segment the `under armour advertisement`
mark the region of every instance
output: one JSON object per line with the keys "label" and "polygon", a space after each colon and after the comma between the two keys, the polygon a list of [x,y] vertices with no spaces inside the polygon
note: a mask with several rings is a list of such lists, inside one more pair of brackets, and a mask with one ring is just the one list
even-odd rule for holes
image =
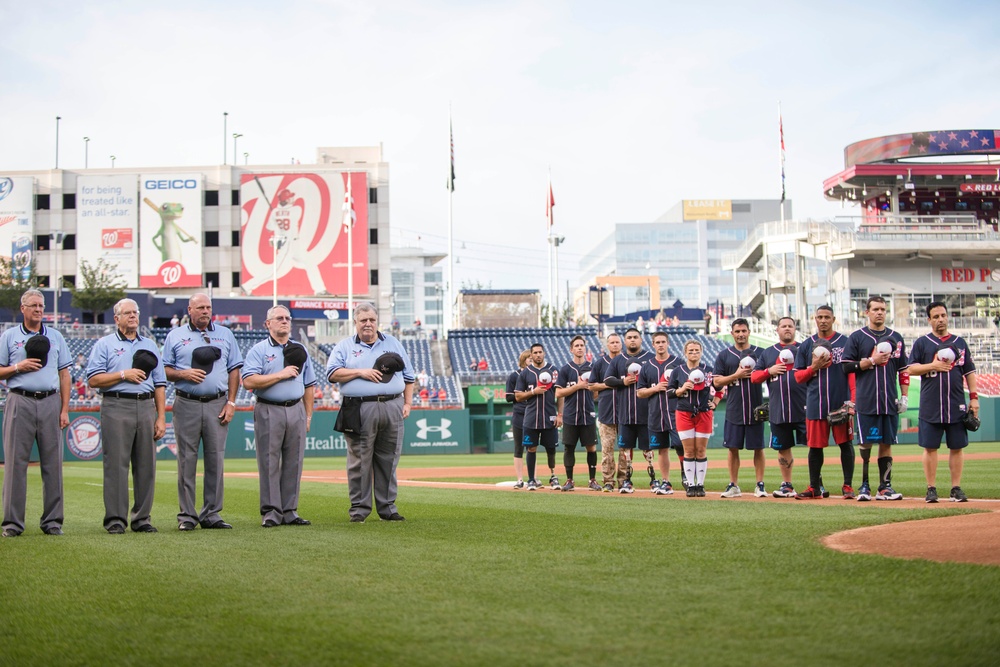
{"label": "under armour advertisement", "polygon": [[278,296],[346,294],[348,290],[348,226],[352,225],[353,294],[366,294],[369,288],[368,237],[368,186],[366,172],[321,175],[309,173],[283,174],[242,174],[240,188],[242,241],[242,290],[249,295],[272,295],[276,279]]}

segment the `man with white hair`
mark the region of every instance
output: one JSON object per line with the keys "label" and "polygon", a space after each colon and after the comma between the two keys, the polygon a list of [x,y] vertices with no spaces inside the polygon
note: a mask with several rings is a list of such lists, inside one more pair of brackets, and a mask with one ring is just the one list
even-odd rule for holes
{"label": "man with white hair", "polygon": [[[156,533],[156,529],[150,521],[155,485],[155,440],[162,438],[165,432],[165,388],[167,383],[158,348],[154,340],[139,335],[139,306],[133,299],[121,299],[114,307],[115,331],[97,341],[91,353],[86,371],[89,385],[101,391],[101,437],[103,452],[105,517],[103,525],[109,534],[123,534],[127,525],[135,532]],[[129,472],[131,462],[134,492],[134,504],[129,514]]]}
{"label": "man with white hair", "polygon": [[405,521],[396,506],[397,490],[396,470],[401,453],[404,433],[403,421],[409,416],[412,404],[415,375],[406,351],[397,339],[378,330],[378,313],[371,303],[359,303],[353,312],[356,334],[340,341],[330,355],[326,369],[327,379],[341,385],[342,405],[334,428],[343,433],[348,444],[347,467],[350,502],[349,514],[351,523],[363,523],[371,512],[373,494],[376,512],[383,521]]}

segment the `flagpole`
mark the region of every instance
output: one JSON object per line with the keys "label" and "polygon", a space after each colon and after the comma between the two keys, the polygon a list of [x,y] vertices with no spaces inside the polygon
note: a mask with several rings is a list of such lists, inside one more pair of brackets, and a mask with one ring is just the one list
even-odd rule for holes
{"label": "flagpole", "polygon": [[546,193],[546,210],[547,236],[546,240],[547,248],[548,272],[548,281],[547,285],[549,312],[549,325],[554,326],[555,322],[553,300],[553,272],[552,241],[553,237],[552,230],[553,218],[552,220],[551,197],[551,169],[549,169],[548,184],[548,190]]}
{"label": "flagpole", "polygon": [[448,196],[448,235],[447,239],[448,249],[448,258],[446,282],[446,301],[444,311],[444,318],[442,335],[443,339],[448,337],[448,329],[455,326],[453,310],[454,298],[454,249],[453,226],[453,199],[455,175],[454,170],[454,143],[451,110],[449,104],[449,168],[447,184]]}
{"label": "flagpole", "polygon": [[347,254],[348,274],[347,286],[348,296],[347,304],[348,306],[348,318],[353,319],[354,302],[353,297],[353,225],[354,227],[353,212],[352,181],[351,172],[347,172],[347,193],[348,209],[347,213],[348,225],[347,236],[348,250]]}

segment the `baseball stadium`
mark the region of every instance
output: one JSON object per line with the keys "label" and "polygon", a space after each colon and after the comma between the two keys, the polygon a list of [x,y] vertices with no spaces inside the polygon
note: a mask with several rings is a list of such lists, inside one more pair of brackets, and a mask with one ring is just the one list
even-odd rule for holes
{"label": "baseball stadium", "polygon": [[[785,201],[776,219],[752,223],[693,283],[713,287],[684,304],[666,266],[585,276],[575,323],[545,327],[540,290],[466,290],[457,295],[453,322],[443,319],[440,256],[389,247],[389,168],[378,147],[318,148],[315,164],[0,172],[0,247],[11,247],[4,329],[20,326],[17,304],[24,287],[37,284],[45,296],[45,322],[63,333],[72,359],[68,426],[62,432],[65,535],[46,535],[34,523],[43,510],[43,472],[32,450],[23,535],[0,541],[0,664],[93,664],[550,665],[629,662],[706,665],[788,663],[839,665],[870,661],[906,665],[995,665],[1000,648],[1000,294],[1000,150],[997,129],[907,133],[859,141],[845,148],[843,168],[816,187],[857,214],[826,221],[785,219]],[[723,442],[729,394],[720,387],[708,446],[703,499],[683,492],[678,458],[649,476],[673,483],[674,493],[655,493],[640,457],[633,459],[635,493],[587,487],[584,475],[604,481],[580,447],[575,450],[576,490],[566,492],[566,448],[560,443],[552,474],[539,452],[536,492],[520,489],[512,455],[518,450],[507,383],[523,352],[539,345],[557,370],[576,362],[570,343],[583,339],[586,364],[597,363],[614,337],[636,336],[648,351],[667,333],[667,350],[681,359],[694,340],[709,367],[734,344],[736,324],[746,321],[751,346],[778,346],[782,322],[793,322],[796,346],[816,334],[816,312],[829,312],[844,336],[864,326],[872,296],[884,297],[887,326],[900,335],[907,351],[931,330],[928,306],[943,305],[951,333],[963,339],[976,370],[968,401],[978,400],[978,430],[968,430],[961,480],[966,502],[929,502],[920,434],[922,376],[909,379],[909,402],[899,403],[898,441],[889,464],[898,501],[860,502],[845,490],[861,482],[862,458],[841,486],[842,456],[836,445],[820,451],[829,492],[810,500],[775,496],[783,481],[778,452],[766,447],[761,495],[724,496],[731,475]],[[286,306],[315,374],[315,413],[307,433],[298,511],[313,524],[261,530],[253,393],[240,386],[225,442],[225,516],[234,529],[176,531],[178,476],[173,383],[166,384],[167,431],[156,443],[155,499],[150,520],[161,532],[110,537],[103,529],[101,395],[88,385],[87,366],[99,339],[113,332],[111,304],[87,307],[79,295],[102,280],[96,266],[119,277],[116,293],[134,300],[141,315],[140,334],[162,346],[195,292],[210,294],[215,324],[230,328],[243,356],[270,333],[262,326],[273,303]],[[407,521],[348,521],[347,440],[334,429],[343,399],[325,370],[338,342],[354,334],[353,305],[374,303],[381,330],[399,339],[414,372],[413,412],[406,418],[398,470],[399,506]],[[810,487],[807,446],[792,447],[790,474],[796,489]],[[950,456],[941,455],[935,484],[948,490]],[[739,480],[751,488],[755,465],[745,451]],[[667,242],[676,221],[663,220],[661,232]],[[417,293],[437,296],[414,311]],[[714,213],[692,221],[709,230]]]}

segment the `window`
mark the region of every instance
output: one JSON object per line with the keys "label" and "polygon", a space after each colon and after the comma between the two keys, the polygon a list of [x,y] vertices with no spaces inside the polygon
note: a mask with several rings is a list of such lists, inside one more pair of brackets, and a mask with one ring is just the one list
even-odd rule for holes
{"label": "window", "polygon": [[205,231],[204,234],[204,247],[219,247],[219,231]]}
{"label": "window", "polygon": [[75,208],[76,193],[64,193],[62,197],[62,208],[65,210],[71,210]]}
{"label": "window", "polygon": [[232,287],[234,290],[239,288],[241,285],[241,275],[239,271],[233,271],[231,274]]}
{"label": "window", "polygon": [[231,204],[237,207],[240,203],[240,191],[237,189],[233,189],[231,192]]}
{"label": "window", "polygon": [[369,245],[378,245],[378,231],[376,227],[371,227],[369,230]]}
{"label": "window", "polygon": [[440,314],[436,314],[426,313],[424,324],[429,326],[440,325],[441,323],[442,317]]}
{"label": "window", "polygon": [[378,270],[372,269],[370,272],[370,285],[376,286],[379,284],[378,279]]}
{"label": "window", "polygon": [[219,206],[219,192],[216,190],[205,190],[204,193],[204,206]]}
{"label": "window", "polygon": [[37,288],[50,288],[49,281],[49,277],[46,275],[37,275],[35,277],[37,284]]}
{"label": "window", "polygon": [[63,275],[63,286],[66,288],[71,288],[75,287],[76,275]]}
{"label": "window", "polygon": [[371,187],[373,188],[369,188],[369,204],[377,204],[378,202],[377,192],[377,188]]}
{"label": "window", "polygon": [[210,286],[219,287],[220,283],[219,278],[219,272],[209,272],[204,274],[204,282],[203,286],[206,287]]}
{"label": "window", "polygon": [[424,272],[424,283],[437,283],[442,282],[442,271],[434,271],[432,272]]}
{"label": "window", "polygon": [[425,300],[424,305],[425,311],[438,311],[442,310],[442,300]]}
{"label": "window", "polygon": [[50,238],[48,234],[41,234],[35,236],[35,247],[37,251],[45,251],[50,249]]}
{"label": "window", "polygon": [[35,210],[50,210],[50,195],[46,194],[35,194]]}
{"label": "window", "polygon": [[438,286],[425,286],[424,291],[424,297],[437,297],[439,293]]}
{"label": "window", "polygon": [[240,230],[233,230],[231,233],[231,245],[234,247],[240,247]]}

